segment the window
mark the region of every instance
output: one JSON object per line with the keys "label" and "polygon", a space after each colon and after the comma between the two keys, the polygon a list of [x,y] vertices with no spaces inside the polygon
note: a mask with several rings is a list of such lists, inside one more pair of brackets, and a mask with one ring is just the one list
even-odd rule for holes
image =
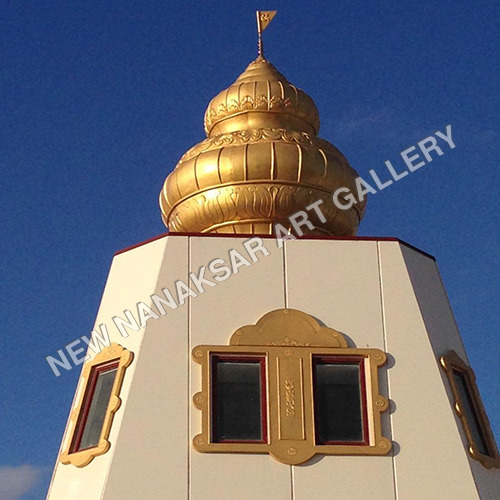
{"label": "window", "polygon": [[68,443],[60,458],[61,463],[83,467],[92,461],[96,456],[106,453],[110,446],[108,439],[114,414],[118,409],[121,402],[119,395],[126,367],[132,362],[133,354],[118,344],[111,344],[83,366],[75,407],[70,416],[70,421],[65,441]]}
{"label": "window", "polygon": [[118,366],[117,362],[96,366],[91,369],[90,376],[79,419],[76,425],[76,429],[75,434],[71,448],[71,453],[94,447],[98,445],[105,417],[116,375]]}
{"label": "window", "polygon": [[212,442],[254,442],[261,443],[266,442],[267,436],[266,409],[265,358],[260,356],[230,356],[212,355]]}
{"label": "window", "polygon": [[488,418],[484,409],[475,380],[475,375],[472,369],[459,357],[455,351],[450,351],[441,357],[440,362],[447,375],[454,400],[455,410],[461,420],[469,446],[469,452],[472,457],[479,461],[487,468],[495,467],[500,468],[500,459],[492,431],[490,427]]}
{"label": "window", "polygon": [[223,452],[268,453],[279,461],[288,464],[301,464],[317,453],[335,455],[386,455],[391,448],[391,441],[381,434],[381,414],[388,408],[388,400],[378,392],[378,370],[386,361],[386,354],[377,349],[362,349],[348,348],[346,340],[338,331],[320,325],[312,316],[289,308],[269,312],[254,325],[242,327],[233,334],[228,346],[198,346],[193,349],[193,358],[201,367],[202,390],[193,396],[194,405],[202,412],[202,430],[193,440],[194,449],[204,453]]}
{"label": "window", "polygon": [[366,394],[363,358],[313,356],[313,389],[316,444],[355,444],[364,445],[368,444]]}

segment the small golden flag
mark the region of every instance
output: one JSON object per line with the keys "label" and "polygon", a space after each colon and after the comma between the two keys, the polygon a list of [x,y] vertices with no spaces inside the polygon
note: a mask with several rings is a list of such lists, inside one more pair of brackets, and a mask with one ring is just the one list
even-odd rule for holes
{"label": "small golden flag", "polygon": [[267,27],[273,19],[277,12],[278,11],[258,11],[256,12],[257,18],[258,32],[259,34],[263,32]]}

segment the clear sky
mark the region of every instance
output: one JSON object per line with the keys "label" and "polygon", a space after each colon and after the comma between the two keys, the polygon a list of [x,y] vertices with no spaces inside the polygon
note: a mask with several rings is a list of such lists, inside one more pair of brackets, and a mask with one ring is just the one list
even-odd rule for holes
{"label": "clear sky", "polygon": [[2,271],[0,393],[0,479],[2,500],[44,498],[71,403],[79,371],[75,369],[56,379],[43,358],[92,329],[114,251],[164,232],[157,201],[162,182],[184,152],[203,138],[203,114],[210,98],[232,82],[256,56],[255,9],[277,9],[279,13],[265,34],[268,59],[292,82],[315,98],[322,120],[320,135],[337,145],[363,177],[372,169],[383,171],[386,159],[403,168],[399,152],[450,123],[457,148],[370,198],[359,235],[396,236],[436,256],[497,440],[500,436],[499,299],[499,213],[496,190],[499,183],[498,148],[499,75],[498,62],[498,2],[453,0],[317,1],[228,2],[102,1],[1,1],[0,58],[0,163],[2,171]]}

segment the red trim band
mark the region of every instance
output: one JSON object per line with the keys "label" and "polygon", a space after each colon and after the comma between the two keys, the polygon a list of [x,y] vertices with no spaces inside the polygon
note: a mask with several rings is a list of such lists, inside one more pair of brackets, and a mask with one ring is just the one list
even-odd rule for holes
{"label": "red trim band", "polygon": [[[169,236],[175,236],[211,238],[242,238],[246,239],[254,237],[258,237],[262,239],[277,239],[274,235],[243,234],[217,233],[200,233],[178,232],[168,232],[156,236],[144,241],[115,252],[114,256],[116,256],[162,238]],[[437,260],[434,256],[396,237],[381,237],[359,236],[333,236],[308,235],[296,238],[299,240],[356,241],[386,241],[397,242],[435,261]]]}

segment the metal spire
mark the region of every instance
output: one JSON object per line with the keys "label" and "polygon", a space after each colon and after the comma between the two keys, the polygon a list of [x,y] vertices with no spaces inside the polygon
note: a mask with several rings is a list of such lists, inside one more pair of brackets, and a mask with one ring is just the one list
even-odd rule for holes
{"label": "metal spire", "polygon": [[263,46],[262,33],[267,27],[270,23],[278,11],[256,11],[257,22],[258,38],[258,56],[264,59],[264,51]]}

